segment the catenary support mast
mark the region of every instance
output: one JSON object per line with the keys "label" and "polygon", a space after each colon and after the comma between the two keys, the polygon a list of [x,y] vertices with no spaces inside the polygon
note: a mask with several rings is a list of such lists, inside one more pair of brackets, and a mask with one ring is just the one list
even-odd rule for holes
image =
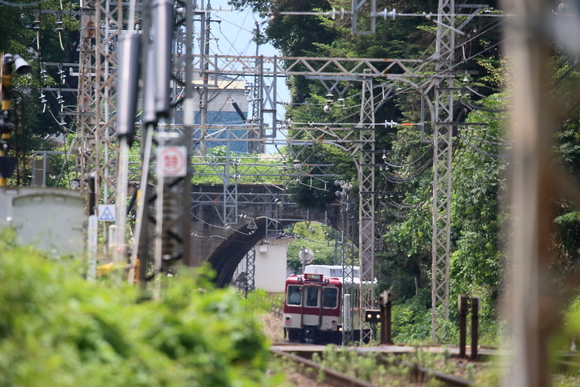
{"label": "catenary support mast", "polygon": [[454,62],[455,36],[454,25],[454,0],[440,0],[438,10],[438,23],[435,58],[436,62],[436,73],[434,77],[435,87],[435,102],[434,126],[433,193],[432,268],[432,339],[440,342],[442,325],[449,315],[449,280],[451,195],[452,159],[453,109],[454,101],[453,92],[454,80],[451,72]]}

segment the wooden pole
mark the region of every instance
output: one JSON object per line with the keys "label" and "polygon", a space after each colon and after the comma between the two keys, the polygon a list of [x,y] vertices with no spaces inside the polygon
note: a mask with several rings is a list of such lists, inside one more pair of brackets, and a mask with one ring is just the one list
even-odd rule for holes
{"label": "wooden pole", "polygon": [[547,2],[540,0],[513,0],[510,19],[507,34],[507,52],[513,61],[511,80],[513,84],[513,111],[510,130],[513,143],[510,160],[510,191],[511,239],[509,267],[511,273],[509,294],[510,300],[506,309],[511,317],[513,346],[512,364],[505,385],[516,387],[542,387],[550,385],[547,356],[547,341],[551,324],[547,321],[558,313],[554,309],[554,302],[550,302],[549,253],[549,242],[552,220],[550,209],[550,202],[555,184],[551,181],[554,175],[551,169],[551,143],[552,111],[550,107],[548,81],[549,77],[548,64],[550,54],[545,26],[550,13]]}

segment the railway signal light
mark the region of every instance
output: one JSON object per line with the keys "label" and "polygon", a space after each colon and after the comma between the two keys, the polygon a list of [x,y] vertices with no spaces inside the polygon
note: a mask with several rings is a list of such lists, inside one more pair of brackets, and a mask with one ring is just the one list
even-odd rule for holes
{"label": "railway signal light", "polygon": [[365,312],[365,322],[372,323],[379,323],[381,320],[381,314],[380,310],[368,309]]}
{"label": "railway signal light", "polygon": [[8,177],[11,178],[16,165],[16,157],[7,155],[10,149],[9,140],[14,129],[14,125],[10,121],[12,93],[12,75],[13,67],[16,74],[21,75],[27,74],[31,72],[32,68],[23,58],[18,55],[4,54],[1,69],[1,96],[0,131],[1,135],[0,144],[0,187],[6,186]]}

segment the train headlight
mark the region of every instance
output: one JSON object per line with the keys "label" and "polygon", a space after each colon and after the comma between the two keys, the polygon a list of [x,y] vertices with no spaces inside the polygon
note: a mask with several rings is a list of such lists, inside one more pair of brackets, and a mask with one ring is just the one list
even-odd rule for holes
{"label": "train headlight", "polygon": [[336,327],[336,320],[332,320],[331,322],[331,326],[332,328]]}
{"label": "train headlight", "polygon": [[291,319],[288,315],[285,319],[285,323],[286,325],[290,325],[291,321]]}

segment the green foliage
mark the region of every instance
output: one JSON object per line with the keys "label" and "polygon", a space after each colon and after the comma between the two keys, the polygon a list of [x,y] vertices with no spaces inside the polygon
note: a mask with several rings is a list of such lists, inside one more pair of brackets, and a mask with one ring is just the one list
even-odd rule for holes
{"label": "green foliage", "polygon": [[[311,16],[291,15],[281,15],[276,13],[268,25],[265,32],[270,42],[286,56],[306,56],[305,54],[312,51],[316,42],[324,42],[333,40],[335,36],[332,32],[320,25],[319,21]],[[255,0],[230,0],[229,3],[238,9],[250,7],[255,11],[264,12],[268,11],[279,12],[290,12],[311,11],[314,9],[329,9],[328,1],[324,0],[277,0],[273,1]]]}
{"label": "green foliage", "polygon": [[260,184],[264,183],[277,184],[283,184],[286,182],[279,176],[285,172],[288,173],[287,167],[283,170],[281,157],[272,157],[262,154],[243,154],[232,152],[228,155],[225,145],[212,148],[209,155],[203,157],[195,156],[192,161],[194,170],[193,174],[192,183],[197,184],[208,183],[219,184],[223,183],[222,177],[227,175],[232,179],[235,177],[237,183],[244,184]]}
{"label": "green foliage", "polygon": [[[377,262],[380,272],[380,287],[390,289],[394,298],[401,300],[425,294],[424,304],[428,304],[429,296],[421,290],[430,288],[430,279],[429,271],[432,259],[431,248],[432,211],[431,207],[432,185],[432,174],[426,171],[405,185],[399,194],[404,198],[403,203],[409,208],[405,218],[390,217],[387,212],[384,216],[389,223],[388,231],[382,236],[388,249]],[[392,164],[407,166],[388,173],[389,175],[405,177],[414,174],[417,167],[424,163],[430,163],[430,149],[421,144],[420,133],[413,129],[400,129],[393,138],[392,149],[388,158]],[[421,160],[421,162],[413,164],[414,160]]]}
{"label": "green foliage", "polygon": [[[580,295],[576,294],[565,308],[562,318],[563,327],[556,336],[551,337],[550,343],[552,357],[551,362],[555,365],[563,366],[564,361],[566,366],[560,368],[558,374],[553,374],[553,385],[564,387],[578,385],[580,372],[580,367],[578,367],[580,356],[578,349],[578,337],[580,337]],[[568,354],[563,362],[560,361],[562,352]]]}
{"label": "green foliage", "polygon": [[393,341],[396,343],[416,343],[429,341],[431,333],[431,312],[426,305],[419,297],[415,297],[404,303],[392,305],[392,323]]}
{"label": "green foliage", "polygon": [[71,386],[260,386],[269,384],[265,371],[268,358],[268,350],[258,322],[245,303],[231,290],[210,289],[210,282],[200,275],[195,278],[185,271],[167,280],[162,301],[138,301],[140,296],[136,287],[106,282],[88,282],[80,276],[72,261],[52,261],[27,247],[15,246],[8,230],[0,234],[1,253],[0,269],[0,385],[34,386],[38,385]]}
{"label": "green foliage", "polygon": [[[557,164],[572,176],[576,176],[580,168],[580,112],[577,105],[577,85],[580,80],[577,60],[563,56],[556,56],[553,60],[554,74],[551,96],[554,100],[554,106],[559,106],[561,124],[556,133],[556,144],[554,148]],[[580,218],[578,214],[576,204],[564,197],[559,197],[554,199],[553,207],[557,213],[554,222],[554,260],[551,266],[561,279],[572,273],[576,272],[580,262],[580,244],[577,236],[580,229]]]}
{"label": "green foliage", "polygon": [[[18,54],[30,63],[33,69],[30,75],[13,77],[14,91],[10,120],[14,123],[15,129],[10,139],[10,156],[17,156],[17,164],[13,177],[9,182],[10,185],[22,186],[30,184],[32,159],[32,151],[39,150],[51,151],[60,150],[57,145],[51,142],[47,135],[52,134],[65,133],[67,129],[60,126],[58,116],[62,109],[56,100],[56,92],[45,92],[48,102],[45,110],[39,99],[43,87],[58,87],[74,89],[78,86],[75,77],[67,77],[64,84],[61,80],[57,66],[46,67],[46,78],[40,76],[40,62],[67,63],[78,62],[79,26],[78,16],[70,12],[78,8],[78,2],[49,0],[34,6],[29,6],[30,2],[17,0],[9,2],[23,6],[0,4],[0,12],[2,19],[0,26],[0,52]],[[64,29],[60,35],[56,31],[57,14],[52,13],[41,13],[38,19],[41,23],[35,24],[35,11],[59,10],[63,11],[60,17]],[[66,109],[74,110],[76,105],[76,95],[65,91],[63,95]],[[57,180],[62,183],[58,176],[60,173],[56,168],[48,173],[58,177],[50,179],[47,185],[55,185]]]}
{"label": "green foliage", "polygon": [[[497,343],[496,305],[503,271],[500,232],[503,217],[499,205],[500,194],[506,190],[502,175],[505,165],[500,153],[508,143],[505,139],[505,123],[501,118],[505,109],[505,100],[502,95],[496,95],[478,102],[476,109],[467,117],[466,122],[478,124],[462,128],[453,159],[451,217],[451,223],[450,300],[455,300],[460,293],[480,297],[480,330],[482,343],[491,344]],[[432,241],[432,177],[431,173],[424,173],[419,177],[407,184],[404,203],[412,208],[404,220],[394,219],[384,237],[388,251],[381,256],[378,265],[380,272],[381,287],[390,289],[394,297],[398,301],[394,333],[401,342],[420,341],[430,338],[431,314],[431,283]],[[420,157],[421,150],[414,146],[418,140],[417,133],[401,130],[393,142],[393,153],[390,158],[396,163],[403,164]],[[457,341],[456,305],[451,301],[450,320],[441,334],[447,338],[445,342]]]}
{"label": "green foliage", "polygon": [[[296,273],[301,273],[302,267],[299,257],[299,252],[302,247],[307,247],[313,252],[314,258],[311,264],[326,265],[340,264],[340,256],[335,256],[335,236],[338,236],[334,230],[327,231],[322,229],[322,224],[311,222],[302,222],[294,224],[292,231],[295,235],[294,240],[288,245],[287,256],[287,268]],[[341,251],[336,251],[339,255]]]}
{"label": "green foliage", "polygon": [[506,145],[506,124],[502,117],[506,106],[505,100],[502,94],[497,94],[481,101],[481,109],[474,110],[468,117],[467,123],[475,122],[479,124],[472,127],[468,126],[462,132],[462,142],[454,158],[452,212],[452,238],[455,246],[450,260],[452,299],[463,293],[472,296],[479,296],[481,305],[480,315],[482,322],[482,330],[494,329],[496,316],[495,312],[503,270],[500,233],[502,220],[506,215],[502,213],[499,204],[501,194],[506,191],[506,183],[502,175],[507,165],[501,157]]}
{"label": "green foliage", "polygon": [[434,379],[418,380],[417,375],[412,371],[415,367],[419,366],[445,373],[453,373],[455,364],[448,362],[448,354],[436,354],[426,351],[417,350],[415,353],[402,355],[385,355],[375,352],[368,352],[362,353],[345,348],[339,349],[332,345],[328,345],[321,356],[316,353],[312,359],[323,366],[369,382],[373,385],[403,386],[418,385],[437,386],[441,384]]}

